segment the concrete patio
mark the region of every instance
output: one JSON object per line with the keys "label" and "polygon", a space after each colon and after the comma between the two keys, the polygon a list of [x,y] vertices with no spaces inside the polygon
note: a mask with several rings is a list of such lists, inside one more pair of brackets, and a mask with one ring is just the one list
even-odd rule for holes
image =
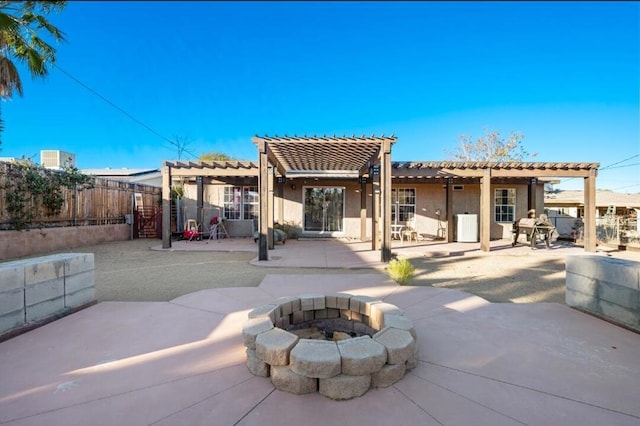
{"label": "concrete patio", "polygon": [[[640,425],[640,335],[559,304],[494,304],[465,292],[440,288],[399,286],[380,273],[340,275],[278,275],[277,267],[259,286],[204,290],[164,302],[103,302],[0,344],[0,425],[124,424],[209,425],[321,425],[334,424],[357,425],[519,425]],[[399,307],[413,320],[420,350],[419,365],[393,386],[371,390],[360,398],[337,402],[315,393],[301,396],[275,390],[269,379],[253,376],[247,369],[241,329],[249,310],[283,296],[313,293],[329,294],[340,291],[379,298]],[[269,252],[272,260],[259,262],[263,266],[374,267],[379,265],[379,252],[370,252],[370,243],[323,243],[291,240]],[[580,247],[557,247],[551,250],[511,247],[504,242],[495,242],[495,252],[477,253],[480,244],[395,244],[396,254],[432,256],[477,254],[489,258],[501,250],[537,256],[559,256],[584,253]],[[238,250],[255,248],[252,238],[225,241],[174,242],[171,250]]]}

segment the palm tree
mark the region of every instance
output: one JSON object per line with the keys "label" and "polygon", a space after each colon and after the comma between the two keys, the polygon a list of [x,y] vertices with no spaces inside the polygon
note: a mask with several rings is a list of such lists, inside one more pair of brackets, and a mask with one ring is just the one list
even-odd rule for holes
{"label": "palm tree", "polygon": [[[63,33],[57,28],[48,22],[46,15],[54,11],[61,11],[66,5],[66,1],[0,1],[0,98],[3,100],[12,98],[15,90],[21,97],[23,92],[19,73],[12,59],[16,59],[26,65],[32,77],[45,77],[48,73],[48,64],[54,65],[56,50],[41,38],[40,33],[44,33],[51,37],[57,42],[64,41]],[[3,123],[0,116],[0,134],[3,128]]]}

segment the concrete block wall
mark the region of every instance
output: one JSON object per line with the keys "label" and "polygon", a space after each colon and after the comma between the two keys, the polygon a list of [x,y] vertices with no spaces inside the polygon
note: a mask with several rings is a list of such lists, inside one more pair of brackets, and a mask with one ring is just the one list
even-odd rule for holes
{"label": "concrete block wall", "polygon": [[623,259],[617,259],[592,255],[567,256],[566,265],[566,289],[565,298],[567,305],[581,309],[621,325],[640,331],[640,262]]}
{"label": "concrete block wall", "polygon": [[65,313],[69,311],[95,302],[95,266],[93,253],[69,253],[52,255],[3,263],[0,264],[0,335]]}
{"label": "concrete block wall", "polygon": [[56,251],[113,241],[123,241],[130,240],[131,226],[124,224],[112,224],[110,225],[102,225],[67,227],[37,229],[20,231],[1,231],[0,246],[0,261],[20,258],[30,256],[35,256]]}

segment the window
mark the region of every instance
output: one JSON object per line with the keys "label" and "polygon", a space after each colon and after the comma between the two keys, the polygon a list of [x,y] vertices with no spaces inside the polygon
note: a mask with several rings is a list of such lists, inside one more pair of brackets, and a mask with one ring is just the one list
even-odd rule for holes
{"label": "window", "polygon": [[400,222],[406,222],[415,216],[415,189],[411,188],[392,188],[392,192],[391,196],[392,200],[392,215],[391,219],[393,223]]}
{"label": "window", "polygon": [[259,205],[259,195],[257,186],[244,186],[243,189],[243,214],[242,216],[244,220],[258,219]]}
{"label": "window", "polygon": [[224,217],[228,220],[240,220],[242,219],[249,220],[258,218],[259,206],[259,197],[258,188],[255,186],[226,186],[224,189],[224,199],[223,203],[224,211]]}
{"label": "window", "polygon": [[513,222],[515,219],[516,190],[512,188],[507,189],[495,189],[495,198],[494,202],[495,206],[495,222]]}
{"label": "window", "polygon": [[242,187],[238,186],[228,186],[224,188],[224,199],[223,203],[224,209],[224,217],[228,220],[239,220],[241,217],[241,193]]}

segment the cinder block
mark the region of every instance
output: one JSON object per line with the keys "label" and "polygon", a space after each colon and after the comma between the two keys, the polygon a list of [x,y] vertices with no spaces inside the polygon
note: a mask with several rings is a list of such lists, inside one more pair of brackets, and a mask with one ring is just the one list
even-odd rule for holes
{"label": "cinder block", "polygon": [[595,278],[571,273],[567,273],[565,279],[566,289],[590,295],[596,297],[598,293],[598,282]]}
{"label": "cinder block", "polygon": [[337,309],[328,308],[327,311],[327,318],[330,319],[335,319],[340,317],[340,311]]}
{"label": "cinder block", "polygon": [[304,312],[299,310],[298,311],[294,311],[292,314],[292,323],[295,324],[300,324],[304,322]]}
{"label": "cinder block", "polygon": [[328,314],[326,309],[319,309],[314,311],[315,314],[314,315],[315,319],[326,319],[328,318]]}
{"label": "cinder block", "polygon": [[64,277],[50,280],[31,285],[25,286],[25,304],[27,309],[31,306],[49,300],[60,298],[64,299]]}
{"label": "cinder block", "polygon": [[319,310],[324,309],[326,308],[325,297],[326,296],[318,296],[314,297],[314,310]]}
{"label": "cinder block", "polygon": [[298,299],[300,299],[301,309],[303,311],[313,311],[314,309],[314,296],[312,295],[303,295]]}
{"label": "cinder block", "polygon": [[599,308],[602,315],[614,321],[634,328],[635,329],[640,329],[640,321],[638,316],[638,312],[608,302],[600,299]]}
{"label": "cinder block", "polygon": [[20,311],[24,312],[24,287],[19,289],[9,290],[0,292],[0,316],[12,313],[16,311]]}
{"label": "cinder block", "polygon": [[349,309],[350,304],[350,300],[352,296],[351,294],[343,293],[336,293],[336,304],[337,309]]}
{"label": "cinder block", "polygon": [[303,318],[304,322],[311,321],[315,318],[315,311],[311,310],[309,311],[303,311]]}
{"label": "cinder block", "polygon": [[33,284],[55,280],[63,280],[65,273],[65,260],[59,255],[53,255],[35,259],[27,265],[25,265],[25,287]]}
{"label": "cinder block", "polygon": [[94,253],[71,253],[65,256],[65,275],[68,276],[95,270]]}
{"label": "cinder block", "polygon": [[0,334],[4,334],[3,333],[25,325],[25,310],[19,310],[0,315]]}
{"label": "cinder block", "polygon": [[86,305],[95,301],[96,300],[95,291],[95,287],[88,288],[82,289],[72,293],[66,293],[64,299],[66,308],[74,308]]}
{"label": "cinder block", "polygon": [[565,293],[565,303],[569,306],[578,308],[586,310],[592,312],[598,312],[598,302],[597,298],[590,294],[582,293],[578,291],[567,289]]}
{"label": "cinder block", "polygon": [[638,297],[638,291],[628,288],[628,287],[607,282],[600,282],[598,289],[598,293],[599,299],[631,310],[637,309]]}
{"label": "cinder block", "polygon": [[95,288],[95,270],[89,270],[84,272],[80,272],[72,275],[67,275],[65,278],[65,293],[71,293],[88,288]]}
{"label": "cinder block", "polygon": [[591,255],[571,255],[566,257],[565,262],[565,269],[567,274],[571,273],[584,276],[596,278],[597,274],[597,263],[596,261],[599,257]]}
{"label": "cinder block", "polygon": [[25,284],[25,273],[24,271],[26,262],[22,261],[16,261],[14,262],[7,262],[0,265],[0,293],[4,291],[23,288]]}
{"label": "cinder block", "polygon": [[613,283],[619,286],[625,287],[638,291],[640,288],[640,262],[637,262],[625,259],[618,259],[605,257],[600,259],[598,263],[597,275],[594,277],[599,281],[604,282]]}
{"label": "cinder block", "polygon": [[371,304],[376,303],[380,303],[380,300],[369,296],[360,295],[358,296],[353,296],[351,300],[353,301],[356,300],[359,302],[359,307],[358,312],[364,315],[371,316]]}
{"label": "cinder block", "polygon": [[57,298],[46,300],[42,302],[32,305],[26,307],[26,321],[27,323],[44,319],[55,315],[63,312],[65,308],[64,303],[64,296],[62,296]]}
{"label": "cinder block", "polygon": [[326,308],[336,309],[337,307],[337,298],[336,296],[332,296],[328,295],[326,296],[325,297],[325,304]]}

